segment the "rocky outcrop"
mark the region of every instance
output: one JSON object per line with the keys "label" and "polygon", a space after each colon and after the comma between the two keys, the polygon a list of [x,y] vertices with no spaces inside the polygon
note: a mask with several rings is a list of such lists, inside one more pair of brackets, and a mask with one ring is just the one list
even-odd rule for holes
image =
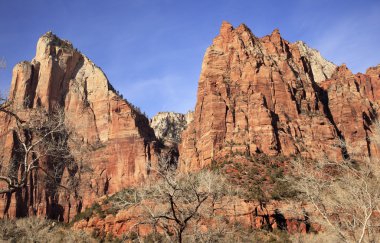
{"label": "rocky outcrop", "polygon": [[150,125],[154,130],[156,137],[165,141],[173,143],[179,143],[181,140],[181,136],[182,132],[192,120],[192,111],[185,114],[178,113],[172,112],[160,112],[154,116],[151,120]]}
{"label": "rocky outcrop", "polygon": [[[180,149],[180,168],[185,171],[198,169],[210,164],[214,160],[224,156],[231,149],[252,155],[263,153],[270,155],[293,155],[297,154],[310,158],[326,156],[332,159],[340,159],[346,156],[361,156],[370,154],[374,149],[370,142],[371,124],[376,115],[378,104],[379,68],[371,68],[364,74],[354,75],[344,67],[339,67],[332,73],[333,64],[322,58],[318,52],[309,48],[300,42],[290,43],[282,38],[277,28],[269,35],[258,38],[243,24],[236,28],[224,21],[219,33],[205,53],[198,88],[197,101],[194,114],[194,120],[183,133]],[[348,147],[357,147],[360,153],[353,153]]]}
{"label": "rocky outcrop", "polygon": [[[238,200],[217,212],[219,215],[223,215],[230,224],[238,223],[246,229],[284,230],[290,233],[307,233],[313,230],[319,230],[320,226],[315,224],[311,224],[305,210],[309,212],[315,213],[311,207],[306,207],[300,203],[284,203],[273,201],[266,204],[255,202],[249,202],[242,200]],[[102,217],[98,215],[94,215],[90,218],[81,220],[74,223],[73,229],[86,231],[90,234],[97,234],[102,237],[110,235],[119,237],[128,233],[134,232],[141,236],[146,236],[154,231],[152,225],[140,223],[146,222],[141,213],[143,210],[139,204],[137,206],[122,210],[113,215],[111,214]],[[207,230],[214,225],[208,220],[201,219],[203,230]],[[158,226],[157,232],[162,233],[162,229],[160,230]],[[193,226],[189,223],[189,228]]]}
{"label": "rocky outcrop", "polygon": [[[81,181],[81,189],[77,191],[68,193],[60,190],[45,190],[49,186],[41,179],[42,175],[38,173],[31,177],[31,185],[36,185],[29,190],[34,196],[25,201],[23,197],[5,196],[1,204],[3,217],[19,215],[22,210],[26,215],[34,214],[55,217],[49,209],[53,207],[59,211],[60,220],[67,221],[83,208],[92,203],[93,199],[102,195],[115,192],[125,187],[143,180],[148,176],[149,171],[148,167],[155,155],[154,148],[155,135],[153,130],[149,125],[149,120],[129,103],[118,96],[105,75],[91,60],[74,48],[70,42],[62,40],[50,32],[39,38],[35,58],[30,62],[24,62],[17,64],[13,70],[13,75],[9,98],[15,106],[20,107],[20,112],[27,114],[30,110],[40,107],[50,113],[59,106],[64,110],[66,125],[70,127],[79,139],[82,148],[92,147],[91,153],[73,155],[79,169],[90,171]],[[14,121],[7,115],[1,114],[0,130],[3,135],[0,140],[1,152],[1,157],[9,168],[14,158],[11,152],[15,150],[15,142],[11,130],[14,126]],[[69,172],[65,169],[61,177],[73,177],[79,171]],[[45,169],[49,171],[49,160],[47,160]]]}
{"label": "rocky outcrop", "polygon": [[335,70],[337,66],[331,62],[323,58],[319,51],[308,46],[302,41],[298,41],[293,44],[294,45],[298,47],[301,57],[304,57],[310,63],[311,69],[314,79],[314,81],[318,83],[327,79],[331,77]]}
{"label": "rocky outcrop", "polygon": [[360,74],[355,75],[344,65],[338,67],[330,79],[320,83],[325,101],[329,106],[328,114],[331,118],[338,134],[347,146],[345,147],[347,156],[358,158],[369,155],[378,154],[378,148],[371,142],[371,136],[372,132],[371,125],[377,118],[377,113],[379,109],[378,98],[380,94],[379,86],[380,82],[379,76],[380,74],[380,68],[370,68],[367,74]]}

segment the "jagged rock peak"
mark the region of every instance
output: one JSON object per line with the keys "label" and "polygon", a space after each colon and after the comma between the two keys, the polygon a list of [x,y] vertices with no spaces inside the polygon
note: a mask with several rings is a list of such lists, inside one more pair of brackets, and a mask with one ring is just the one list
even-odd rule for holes
{"label": "jagged rock peak", "polygon": [[231,31],[234,29],[232,25],[233,24],[228,23],[230,22],[224,21],[223,21],[220,29],[220,33],[230,32]]}
{"label": "jagged rock peak", "polygon": [[301,41],[296,42],[292,44],[298,47],[301,56],[306,58],[310,63],[314,79],[314,81],[318,83],[327,79],[331,77],[333,73],[334,73],[337,66],[333,63],[330,61],[325,59],[318,50],[312,48],[308,46],[305,42]]}
{"label": "jagged rock peak", "polygon": [[247,26],[243,23],[241,23],[236,29],[236,30],[241,31],[249,31],[251,30],[247,27],[249,26]]}
{"label": "jagged rock peak", "polygon": [[57,54],[59,50],[62,50],[62,52],[76,52],[78,51],[74,49],[73,45],[70,41],[64,40],[63,40],[53,33],[53,32],[49,31],[40,37],[37,43],[37,49],[36,54],[35,61],[38,61],[51,55],[53,55],[53,56]]}
{"label": "jagged rock peak", "polygon": [[235,29],[232,24],[226,21],[223,21],[220,30],[220,36],[221,36],[227,39],[234,33],[238,33],[240,35],[244,34],[242,33],[247,33],[251,36],[254,36],[249,28],[246,24],[242,23],[237,27]]}
{"label": "jagged rock peak", "polygon": [[[377,64],[379,65],[373,67],[369,67],[366,71],[366,74],[370,75],[374,74],[375,75],[379,75],[380,71],[380,64]],[[380,76],[379,77],[380,79]]]}
{"label": "jagged rock peak", "polygon": [[50,42],[50,44],[60,46],[65,46],[73,48],[73,46],[71,42],[67,40],[64,40],[60,38],[55,34],[51,31],[48,31],[39,38],[42,39],[49,40]]}
{"label": "jagged rock peak", "polygon": [[347,67],[345,63],[343,63],[343,64],[335,68],[334,72],[331,77],[334,79],[344,78],[348,77],[353,76],[353,74],[349,68]]}
{"label": "jagged rock peak", "polygon": [[271,41],[277,46],[279,47],[282,46],[283,39],[278,28],[277,28],[273,30],[269,37],[270,37]]}
{"label": "jagged rock peak", "polygon": [[279,28],[275,28],[272,32],[271,35],[272,36],[281,36]]}

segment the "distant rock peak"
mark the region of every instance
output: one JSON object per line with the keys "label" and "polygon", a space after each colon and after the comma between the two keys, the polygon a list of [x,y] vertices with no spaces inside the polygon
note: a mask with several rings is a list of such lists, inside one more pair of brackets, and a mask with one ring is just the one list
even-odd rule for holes
{"label": "distant rock peak", "polygon": [[192,111],[185,114],[172,112],[160,112],[151,119],[150,124],[154,131],[157,138],[163,140],[163,142],[166,142],[178,144],[181,140],[182,132],[192,120]]}
{"label": "distant rock peak", "polygon": [[276,28],[272,31],[271,35],[272,37],[281,38],[280,30],[277,28]]}
{"label": "distant rock peak", "polygon": [[334,63],[323,58],[319,51],[308,46],[305,42],[301,41],[296,41],[298,42],[293,43],[293,45],[297,46],[299,50],[302,57],[307,58],[307,60],[309,60],[311,66],[311,70],[313,74],[314,80],[314,81],[318,83],[331,77],[335,71],[337,67]]}
{"label": "distant rock peak", "polygon": [[337,67],[336,68],[333,74],[332,73],[332,77],[333,79],[346,78],[352,76],[353,76],[353,74],[346,65],[344,62],[343,64]]}
{"label": "distant rock peak", "polygon": [[50,41],[51,44],[59,46],[67,46],[73,48],[73,46],[71,42],[67,40],[64,40],[60,38],[55,34],[51,31],[48,31],[43,35],[39,38],[42,38]]}
{"label": "distant rock peak", "polygon": [[220,29],[220,32],[224,32],[231,31],[235,28],[228,22],[226,21],[223,21]]}

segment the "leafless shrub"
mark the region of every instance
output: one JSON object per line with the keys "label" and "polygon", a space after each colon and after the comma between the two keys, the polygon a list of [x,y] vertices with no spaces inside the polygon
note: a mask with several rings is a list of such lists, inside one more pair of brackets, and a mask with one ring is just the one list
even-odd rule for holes
{"label": "leafless shrub", "polygon": [[[35,213],[39,205],[38,200],[34,197],[28,198],[28,194],[37,193],[38,185],[42,183],[46,189],[46,200],[50,200],[51,205],[57,203],[58,197],[57,196],[62,190],[64,198],[69,198],[73,195],[77,200],[80,196],[81,190],[85,183],[80,183],[83,174],[87,172],[85,164],[86,154],[92,150],[84,146],[82,140],[65,120],[65,112],[59,107],[55,107],[49,110],[39,107],[26,109],[24,105],[18,106],[7,100],[0,104],[0,111],[7,116],[11,122],[9,126],[8,134],[12,135],[13,143],[10,161],[6,161],[0,160],[0,194],[6,194],[10,203],[12,193],[19,193],[25,196],[26,200],[22,200],[26,205],[17,208],[21,213],[15,213],[21,216],[28,216],[31,208]],[[62,220],[61,215],[52,217]],[[54,210],[50,213],[56,214]]]}
{"label": "leafless shrub", "polygon": [[313,234],[294,234],[289,237],[291,241],[291,242],[298,243],[321,243],[319,242],[328,243],[333,243],[340,242],[342,241],[336,233],[330,229],[324,229],[326,230],[317,234],[311,233]]}
{"label": "leafless shrub", "polygon": [[[45,111],[41,109],[32,109],[28,115],[27,120],[21,117],[11,110],[7,108],[7,113],[12,115],[16,119],[16,124],[12,130],[16,150],[16,154],[11,162],[8,172],[2,171],[0,179],[5,185],[1,188],[0,193],[9,193],[26,186],[31,173],[37,169],[45,173],[48,179],[56,181],[60,179],[59,176],[62,175],[63,163],[68,163],[71,156],[67,146],[67,140],[69,135],[64,122],[64,112],[58,109],[54,112],[49,114]],[[47,157],[52,158],[55,163],[48,163],[51,167],[49,171],[40,164],[42,160]],[[20,169],[20,176],[17,176]],[[55,157],[59,159],[54,160]]]}
{"label": "leafless shrub", "polygon": [[[222,217],[218,215],[218,211],[223,210],[231,201],[232,189],[228,184],[225,178],[210,171],[203,171],[193,174],[178,174],[171,170],[164,171],[163,168],[167,168],[165,161],[160,161],[160,170],[156,170],[158,179],[148,181],[145,186],[139,189],[133,194],[126,196],[120,195],[115,202],[120,206],[128,207],[132,205],[138,205],[143,209],[142,221],[138,224],[146,224],[151,226],[155,233],[159,232],[163,233],[168,241],[176,240],[178,242],[188,241],[189,236],[195,237],[199,240],[206,237],[200,229],[205,227],[208,222],[215,221]],[[220,227],[219,231],[227,230],[227,228]]]}
{"label": "leafless shrub", "polygon": [[0,220],[0,240],[6,242],[98,242],[85,233],[81,231],[74,231],[64,227],[60,225],[55,222],[32,217],[28,218],[13,220]]}
{"label": "leafless shrub", "polygon": [[[314,218],[314,220],[324,226],[326,232],[331,232],[336,235],[341,241],[348,242],[376,242],[380,235],[380,164],[379,158],[374,156],[370,157],[364,157],[359,161],[348,159],[341,161],[333,161],[325,159],[321,159],[316,161],[307,161],[303,159],[297,159],[292,162],[293,173],[296,177],[296,181],[292,183],[298,191],[302,192],[303,199],[312,204],[321,218]],[[372,141],[379,141],[380,133],[375,132]]]}

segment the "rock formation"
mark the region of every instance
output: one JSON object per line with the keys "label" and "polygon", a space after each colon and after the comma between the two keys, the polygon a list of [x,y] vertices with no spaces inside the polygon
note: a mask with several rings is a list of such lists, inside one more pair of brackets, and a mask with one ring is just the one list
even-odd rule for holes
{"label": "rock formation", "polygon": [[378,148],[371,142],[371,132],[373,128],[371,128],[373,121],[377,119],[377,115],[379,108],[379,98],[380,92],[379,88],[380,80],[380,70],[379,66],[367,70],[366,74],[360,74],[354,75],[344,64],[337,68],[331,78],[320,83],[325,101],[328,105],[329,109],[328,115],[332,117],[333,124],[342,140],[347,144],[346,149],[349,156],[360,158],[362,156],[374,154],[378,155]]}
{"label": "rock formation", "polygon": [[318,50],[311,48],[301,41],[298,41],[294,43],[298,47],[301,57],[303,57],[309,62],[311,69],[312,74],[314,78],[314,81],[318,83],[327,79],[331,77],[331,76],[334,72],[337,66],[331,62],[323,58]]}
{"label": "rock formation", "polygon": [[151,120],[150,125],[154,130],[155,134],[157,138],[166,141],[174,143],[179,143],[181,139],[181,134],[182,132],[192,120],[192,112],[187,112],[189,113],[184,114],[172,112],[160,112],[154,116]]}
{"label": "rock formation", "polygon": [[[282,38],[277,28],[269,35],[258,38],[243,24],[235,29],[230,23],[223,22],[220,32],[206,52],[203,62],[198,87],[197,101],[194,114],[194,120],[183,133],[180,149],[180,169],[185,170],[195,170],[210,164],[212,160],[222,157],[231,149],[252,155],[263,153],[270,155],[300,155],[311,158],[326,156],[332,159],[340,159],[346,156],[358,156],[367,155],[375,149],[370,143],[371,125],[378,109],[379,68],[370,68],[367,73],[354,75],[344,66],[335,69],[335,65],[323,59],[317,51],[309,48],[302,42],[290,43]],[[360,152],[352,153],[351,147],[357,148]]]}
{"label": "rock formation", "polygon": [[[91,60],[73,48],[72,44],[59,38],[49,31],[38,40],[36,56],[31,62],[21,62],[14,67],[9,99],[26,114],[31,110],[40,107],[49,112],[54,110],[58,106],[64,110],[65,116],[65,122],[80,139],[82,147],[91,147],[95,151],[85,154],[86,158],[79,154],[75,161],[85,161],[86,165],[78,164],[79,170],[89,169],[91,173],[81,180],[81,191],[70,192],[50,191],[45,189],[49,186],[41,179],[43,175],[37,172],[32,178],[34,187],[30,189],[30,193],[36,196],[25,202],[23,197],[3,196],[2,209],[2,216],[8,216],[36,214],[67,221],[83,208],[92,203],[93,199],[102,195],[115,192],[127,186],[140,181],[147,177],[149,172],[148,165],[155,157],[154,146],[155,137],[153,129],[149,125],[149,120],[132,105],[118,96],[105,75]],[[14,122],[9,115],[1,114],[0,130],[2,135],[0,140],[0,144],[2,148],[0,157],[7,166],[2,167],[2,173],[12,164],[15,147],[15,142],[11,130],[14,126]],[[63,177],[69,177],[75,175],[64,171]],[[47,169],[49,169],[49,161],[45,162]]]}
{"label": "rock formation", "polygon": [[[268,205],[263,205],[259,203],[249,202],[243,200],[239,200],[232,205],[229,205],[223,209],[228,216],[229,223],[235,222],[240,224],[246,229],[272,229],[285,230],[290,233],[309,233],[312,226],[315,231],[319,226],[315,224],[311,225],[307,217],[305,217],[304,212],[301,208],[305,209],[301,203],[287,204],[280,202],[272,202]],[[141,219],[141,210],[140,205],[123,210],[118,211],[115,215],[110,214],[103,218],[98,215],[94,215],[88,220],[82,220],[75,222],[73,228],[79,230],[83,230],[91,234],[97,233],[100,236],[104,237],[108,235],[121,236],[129,232],[138,232],[140,236],[145,236],[153,232],[151,225],[138,223],[145,219]],[[211,222],[207,222],[202,226],[207,229],[212,226]],[[310,212],[314,212],[313,208],[307,206],[306,210]]]}
{"label": "rock formation", "polygon": [[[271,34],[258,39],[244,24],[236,28],[224,21],[218,35],[206,52],[199,81],[195,111],[186,115],[174,113],[160,113],[150,122],[138,109],[118,95],[103,72],[85,56],[74,48],[70,42],[62,40],[49,32],[39,39],[35,58],[30,62],[22,62],[15,65],[9,97],[21,116],[27,119],[31,111],[39,108],[51,113],[60,107],[64,110],[65,123],[75,136],[76,142],[85,153],[74,153],[71,142],[67,146],[72,153],[70,158],[76,165],[60,172],[59,177],[64,181],[70,181],[78,186],[71,191],[50,188],[45,176],[37,171],[31,176],[28,189],[11,194],[3,194],[0,204],[3,217],[38,215],[67,221],[99,197],[116,192],[128,186],[139,183],[152,173],[151,167],[163,159],[172,165],[178,158],[177,145],[179,141],[180,167],[182,171],[198,170],[225,156],[233,151],[253,156],[258,154],[275,155],[299,155],[309,158],[328,157],[332,159],[355,158],[379,153],[370,138],[379,107],[380,89],[380,66],[369,68],[365,74],[354,74],[344,65],[338,67],[323,58],[320,53],[301,42],[290,43],[282,38],[277,29]],[[0,174],[12,173],[15,177],[20,176],[18,142],[14,135],[15,121],[10,114],[0,113]],[[259,206],[252,204],[241,207],[242,213],[247,213],[251,227],[261,227],[265,217],[275,224],[275,206],[266,213],[257,213]],[[127,222],[117,220],[120,215],[95,222],[82,222],[87,227],[103,226],[108,224],[112,231],[119,235],[129,227]],[[46,157],[39,162],[45,171],[52,170],[50,158]],[[165,148],[157,141],[156,136],[171,145]],[[287,226],[305,228],[305,224],[297,225],[289,221]],[[297,216],[289,215],[285,218],[297,220]],[[252,210],[257,212],[252,219]]]}

